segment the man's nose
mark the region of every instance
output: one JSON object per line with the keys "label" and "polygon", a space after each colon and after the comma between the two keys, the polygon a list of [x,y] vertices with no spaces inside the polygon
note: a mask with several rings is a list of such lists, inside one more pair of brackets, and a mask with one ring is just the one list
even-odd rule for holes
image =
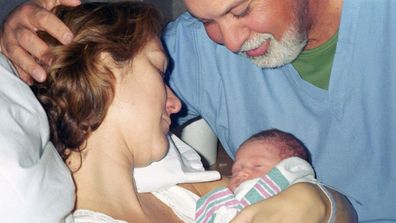
{"label": "man's nose", "polygon": [[172,114],[179,112],[181,108],[181,102],[179,99],[167,85],[166,88],[167,95],[166,106],[166,110],[169,115]]}
{"label": "man's nose", "polygon": [[218,43],[226,46],[230,51],[235,52],[240,51],[241,47],[246,40],[248,40],[249,34],[249,29],[239,22],[234,20],[236,18],[224,18],[218,21],[214,21],[209,24],[205,25],[206,30],[210,38],[214,41]]}

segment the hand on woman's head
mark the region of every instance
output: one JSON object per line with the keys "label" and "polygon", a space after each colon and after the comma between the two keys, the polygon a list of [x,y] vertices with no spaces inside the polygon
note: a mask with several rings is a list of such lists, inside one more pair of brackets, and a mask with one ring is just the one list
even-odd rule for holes
{"label": "hand on woman's head", "polygon": [[57,5],[75,6],[80,4],[80,0],[32,0],[23,4],[12,12],[4,23],[0,41],[2,54],[4,54],[12,60],[21,78],[30,85],[34,79],[40,82],[44,81],[46,77],[44,69],[37,63],[35,57],[42,61],[42,56],[48,48],[45,42],[38,38],[36,32],[39,30],[47,32],[62,43],[65,44],[69,43],[72,39],[73,35],[66,25],[49,11]]}
{"label": "hand on woman's head", "polygon": [[[158,36],[161,29],[159,12],[154,8],[145,4],[136,2],[98,3],[86,3],[74,8],[63,6],[58,6],[53,10],[60,20],[70,27],[75,36],[70,44],[63,45],[57,40],[45,32],[38,32],[39,36],[48,44],[49,48],[42,56],[51,60],[51,64],[45,67],[48,77],[43,83],[35,83],[32,88],[46,111],[49,118],[51,129],[51,138],[61,155],[66,148],[79,151],[91,133],[101,125],[113,100],[115,91],[115,78],[112,67],[123,67],[131,63],[140,52],[154,36]],[[104,53],[109,59],[103,60]]]}

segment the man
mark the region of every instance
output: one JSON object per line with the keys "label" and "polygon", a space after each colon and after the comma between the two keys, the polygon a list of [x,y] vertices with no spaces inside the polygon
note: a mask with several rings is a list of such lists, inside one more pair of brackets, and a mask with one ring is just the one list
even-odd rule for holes
{"label": "man", "polygon": [[229,154],[233,156],[240,143],[251,134],[262,129],[277,128],[292,133],[302,140],[312,153],[313,164],[319,180],[341,192],[347,196],[357,211],[360,221],[371,221],[386,222],[396,220],[396,215],[392,209],[396,204],[396,145],[396,90],[391,86],[396,86],[396,56],[392,53],[396,48],[396,16],[390,11],[396,7],[396,1],[369,1],[335,0],[323,1],[307,0],[207,1],[185,0],[186,6],[193,16],[185,15],[169,25],[164,35],[164,41],[175,64],[170,77],[170,85],[188,108],[186,120],[199,114],[208,122]]}
{"label": "man", "polygon": [[[318,179],[346,195],[357,211],[360,221],[387,222],[396,220],[393,208],[396,204],[396,156],[395,152],[396,138],[396,92],[392,86],[396,86],[396,68],[394,52],[396,48],[396,16],[392,13],[396,6],[396,2],[391,0],[370,1],[336,0],[227,0],[184,0],[191,15],[186,13],[168,27],[164,35],[164,43],[174,63],[170,76],[170,84],[187,106],[187,117],[180,118],[181,122],[199,114],[210,124],[231,157],[235,154],[235,149],[249,135],[262,129],[277,128],[293,133],[305,143],[312,153],[313,165],[317,172]],[[32,33],[28,34],[24,26],[33,31],[37,28],[46,30],[61,40],[72,35],[64,32],[67,28],[49,19],[41,19],[51,15],[40,8],[26,4],[12,15],[6,25],[2,45],[3,49],[25,73],[24,80],[31,80],[27,73],[31,73],[39,81],[46,77],[21,46],[39,59],[46,47],[28,43],[29,39],[38,40]],[[313,213],[321,208],[310,208],[307,204],[315,205],[324,203],[311,200],[299,203],[281,194],[276,198],[245,209],[234,222],[246,217],[253,222],[260,222],[271,214],[279,219],[295,221],[295,213],[290,217],[287,212],[298,206],[303,213],[310,211],[310,217],[299,215],[304,223],[304,216],[311,220],[324,221],[323,213]],[[340,202],[342,210],[351,211],[345,202]],[[306,186],[306,193],[315,192]],[[336,199],[343,198],[335,192]]]}

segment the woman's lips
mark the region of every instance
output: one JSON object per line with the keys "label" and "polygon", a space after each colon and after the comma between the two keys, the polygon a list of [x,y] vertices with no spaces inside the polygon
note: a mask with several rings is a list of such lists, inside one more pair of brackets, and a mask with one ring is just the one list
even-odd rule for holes
{"label": "woman's lips", "polygon": [[267,40],[265,41],[258,47],[257,48],[245,51],[246,55],[249,57],[256,57],[264,55],[267,51],[269,46],[270,40]]}

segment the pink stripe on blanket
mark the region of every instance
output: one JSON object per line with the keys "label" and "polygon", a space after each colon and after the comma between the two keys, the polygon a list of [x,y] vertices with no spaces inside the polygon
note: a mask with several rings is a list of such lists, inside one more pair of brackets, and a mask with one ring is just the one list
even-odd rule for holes
{"label": "pink stripe on blanket", "polygon": [[260,179],[262,179],[262,180],[268,184],[268,186],[276,192],[276,194],[280,192],[281,192],[281,188],[270,178],[266,175]]}
{"label": "pink stripe on blanket", "polygon": [[244,208],[250,205],[250,202],[245,198],[244,198],[239,202],[241,202],[242,208]]}
{"label": "pink stripe on blanket", "polygon": [[216,199],[222,198],[228,195],[233,195],[231,191],[227,188],[224,189],[219,191],[213,194],[204,202],[199,210],[197,210],[196,214],[197,216],[202,214],[202,213],[211,202],[218,200]]}

